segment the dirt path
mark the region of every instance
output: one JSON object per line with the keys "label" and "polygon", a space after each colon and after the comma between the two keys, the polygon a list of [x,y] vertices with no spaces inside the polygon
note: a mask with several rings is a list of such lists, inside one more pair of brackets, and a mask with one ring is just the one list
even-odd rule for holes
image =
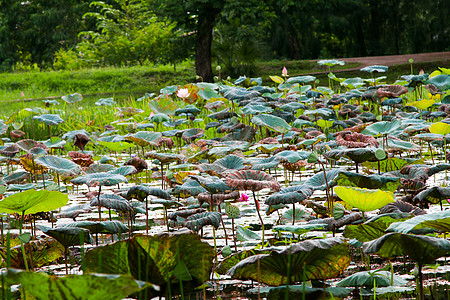
{"label": "dirt path", "polygon": [[[432,53],[428,53],[412,54],[400,55],[378,56],[363,57],[343,58],[338,58],[348,64],[360,63],[359,67],[337,70],[333,70],[333,72],[340,72],[358,70],[366,66],[375,65],[379,65],[392,66],[404,64],[409,64],[409,59],[413,59],[415,64],[416,63],[434,62],[438,61],[447,62],[447,65],[443,65],[443,67],[448,67],[448,63],[450,60],[450,52],[436,52]],[[328,71],[324,71],[320,72],[308,73],[309,74],[315,74],[328,73]],[[317,62],[319,60],[312,60],[313,62]]]}

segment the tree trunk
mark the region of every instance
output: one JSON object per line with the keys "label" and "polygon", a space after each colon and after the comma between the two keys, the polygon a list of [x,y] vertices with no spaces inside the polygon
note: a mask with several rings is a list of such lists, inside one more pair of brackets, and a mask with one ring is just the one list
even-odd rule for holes
{"label": "tree trunk", "polygon": [[199,13],[198,18],[198,24],[195,47],[196,49],[195,65],[196,69],[196,74],[201,77],[200,81],[201,80],[205,82],[213,82],[213,76],[211,64],[211,47],[213,35],[213,28],[216,17],[220,11],[210,6],[210,10],[206,9]]}

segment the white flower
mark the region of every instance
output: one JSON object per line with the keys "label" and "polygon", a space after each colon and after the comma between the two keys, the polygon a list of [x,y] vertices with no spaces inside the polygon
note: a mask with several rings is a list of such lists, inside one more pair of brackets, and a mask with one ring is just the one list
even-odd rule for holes
{"label": "white flower", "polygon": [[188,97],[189,97],[190,94],[188,89],[186,88],[182,88],[177,91],[177,96],[182,99],[184,99]]}

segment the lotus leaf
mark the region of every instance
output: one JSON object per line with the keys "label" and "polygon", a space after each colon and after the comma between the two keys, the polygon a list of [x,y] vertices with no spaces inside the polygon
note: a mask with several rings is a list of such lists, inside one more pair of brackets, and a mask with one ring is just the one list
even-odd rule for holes
{"label": "lotus leaf", "polygon": [[[213,261],[215,253],[212,247],[207,242],[202,242],[199,236],[185,231],[179,231],[174,234],[163,234],[151,236],[138,235],[131,239],[100,247],[89,251],[86,255],[86,272],[100,272],[114,274],[118,273],[131,275],[135,278],[141,280],[154,283],[160,286],[162,296],[166,291],[168,279],[170,281],[172,291],[176,290],[178,279],[173,276],[177,263],[180,259],[184,262],[193,280],[183,282],[184,292],[189,291],[202,284],[208,280],[213,266]],[[148,297],[156,296],[153,291],[149,291]],[[102,264],[98,264],[99,260],[102,260]]]}
{"label": "lotus leaf", "polygon": [[391,134],[401,127],[401,122],[399,121],[390,122],[386,121],[381,121],[370,125],[366,127],[362,133],[364,134],[376,136],[382,135],[386,135]]}
{"label": "lotus leaf", "polygon": [[326,181],[323,172],[318,173],[311,177],[302,184],[306,187],[310,187],[314,190],[325,190],[328,183],[328,187],[332,187],[336,185],[335,179],[339,174],[342,170],[343,169],[335,168],[337,169],[333,169],[326,171]]}
{"label": "lotus leaf", "polygon": [[227,175],[226,180],[226,184],[231,187],[236,189],[243,190],[247,190],[258,191],[264,188],[269,188],[273,191],[280,191],[280,184],[270,175],[262,171],[254,170],[241,170]]}
{"label": "lotus leaf", "polygon": [[107,173],[115,169],[116,168],[112,165],[108,164],[90,164],[88,168],[85,169],[85,173],[87,174],[102,173]]}
{"label": "lotus leaf", "polygon": [[48,125],[57,125],[64,122],[64,121],[59,115],[55,114],[42,114],[44,115],[35,116],[32,118],[42,122],[43,122]]}
{"label": "lotus leaf", "polygon": [[417,108],[421,110],[424,110],[433,105],[436,102],[433,100],[427,100],[426,99],[422,100],[416,101],[409,103],[409,105]]}
{"label": "lotus leaf", "polygon": [[121,182],[128,182],[128,180],[122,175],[117,174],[113,174],[106,172],[99,172],[101,173],[97,173],[87,174],[73,179],[70,181],[74,184],[85,184],[89,186],[89,187],[102,186],[108,186],[115,185]]}
{"label": "lotus leaf", "polygon": [[436,122],[438,123],[433,123],[429,128],[429,130],[431,133],[438,134],[446,135],[450,133],[450,124],[449,124],[442,122]]}
{"label": "lotus leaf", "polygon": [[450,75],[446,74],[442,74],[430,78],[423,83],[429,84],[433,84],[440,92],[443,92],[449,89],[450,89]]}
{"label": "lotus leaf", "polygon": [[347,289],[348,288],[337,287],[317,288],[308,286],[303,284],[301,285],[295,285],[272,287],[270,288],[267,294],[267,299],[276,300],[281,300],[286,299],[286,295],[290,299],[300,299],[304,296],[304,299],[312,300],[327,299],[343,299],[347,297],[351,294],[351,290]]}
{"label": "lotus leaf", "polygon": [[82,130],[77,130],[66,132],[62,137],[63,140],[73,140],[75,138],[76,134],[84,134],[89,136],[89,133],[84,129],[80,129]]}
{"label": "lotus leaf", "polygon": [[78,245],[83,245],[84,243],[88,243],[92,244],[93,240],[88,229],[83,228],[71,227],[65,227],[51,228],[44,226],[38,226],[40,230],[44,233],[52,237],[62,244],[62,245],[66,247]]}
{"label": "lotus leaf", "polygon": [[388,70],[388,66],[378,65],[370,65],[372,66],[368,66],[361,69],[359,70],[361,71],[373,73],[374,72],[386,72]]}
{"label": "lotus leaf", "polygon": [[99,206],[123,212],[132,212],[133,208],[131,204],[124,198],[118,195],[112,194],[100,194],[99,197],[96,197],[91,200],[90,205],[93,206]]}
{"label": "lotus leaf", "polygon": [[126,195],[126,199],[130,199],[129,200],[133,198],[139,200],[139,201],[143,201],[150,195],[167,200],[171,200],[171,198],[170,194],[166,191],[159,188],[150,187],[142,185],[137,185],[133,186],[128,190]]}
{"label": "lotus leaf", "polygon": [[72,104],[83,100],[83,96],[79,93],[76,93],[67,95],[61,97],[65,102],[70,103]]}
{"label": "lotus leaf", "polygon": [[189,179],[180,186],[176,186],[174,190],[174,194],[181,193],[189,195],[196,196],[201,193],[206,192],[208,191],[198,183],[198,181],[191,179]]}
{"label": "lotus leaf", "polygon": [[389,172],[393,171],[400,170],[405,166],[411,164],[423,164],[423,160],[421,159],[418,160],[414,159],[406,158],[390,157],[386,159],[379,162],[367,162],[363,162],[363,166],[367,168],[380,170],[380,172]]}
{"label": "lotus leaf", "polygon": [[193,105],[188,105],[182,108],[177,108],[179,109],[175,110],[174,115],[176,116],[184,114],[187,115],[191,115],[196,116],[202,111],[198,109],[198,108]]}
{"label": "lotus leaf", "polygon": [[364,81],[362,78],[356,77],[355,78],[351,78],[345,79],[345,80],[341,82],[341,85],[345,86],[349,88],[358,88],[364,85]]}
{"label": "lotus leaf", "polygon": [[363,251],[366,253],[375,253],[384,258],[391,258],[397,256],[403,256],[408,255],[410,259],[421,265],[432,263],[439,257],[449,255],[450,253],[450,241],[443,239],[434,237],[397,233],[388,233],[377,239],[363,244]]}
{"label": "lotus leaf", "polygon": [[95,103],[96,106],[112,106],[116,105],[116,103],[112,97],[110,98],[102,98],[100,99],[96,102]]}
{"label": "lotus leaf", "polygon": [[[362,224],[352,225],[347,225],[344,230],[344,237],[351,239],[355,239],[361,242],[367,242],[383,236],[386,230],[390,225],[394,223],[403,221],[409,218],[410,214],[400,214],[396,216],[390,213],[386,215],[380,215],[380,217],[374,220],[370,219]],[[394,216],[397,218],[392,218]]]}
{"label": "lotus leaf", "polygon": [[421,234],[428,233],[436,231],[446,232],[450,232],[450,213],[449,209],[444,211],[436,212],[417,216],[413,218],[409,219],[405,221],[392,224],[387,228],[386,232],[394,232],[408,234],[406,233]]}
{"label": "lotus leaf", "polygon": [[[399,286],[404,286],[408,282],[399,276],[391,273],[390,271],[376,270],[374,271],[364,271],[358,272],[347,277],[337,283],[336,286],[341,287],[366,287],[370,288],[375,286],[377,287]],[[392,285],[391,283],[391,279],[393,279]]]}
{"label": "lotus leaf", "polygon": [[111,221],[104,221],[100,222],[96,221],[88,221],[74,222],[66,225],[65,227],[69,227],[68,228],[72,227],[83,228],[87,229],[92,233],[107,233],[114,234],[125,233],[129,231],[128,227],[123,224],[122,222],[115,220]]}
{"label": "lotus leaf", "polygon": [[0,135],[2,135],[6,133],[8,129],[9,126],[3,123],[3,121],[0,121]]}
{"label": "lotus leaf", "polygon": [[345,65],[345,62],[339,60],[334,59],[330,60],[320,60],[316,62],[320,65],[330,66],[329,67],[337,65],[341,65],[341,66]]}
{"label": "lotus leaf", "polygon": [[203,99],[205,100],[209,100],[212,98],[221,98],[221,95],[217,93],[214,89],[215,88],[207,87],[201,87],[197,94]]}
{"label": "lotus leaf", "polygon": [[129,295],[135,293],[144,288],[150,288],[158,290],[158,287],[146,282],[138,281],[130,276],[124,275],[87,274],[79,275],[70,275],[63,277],[50,276],[45,274],[20,270],[9,269],[5,277],[6,281],[10,284],[15,284],[20,283],[28,293],[38,299],[90,299],[94,300],[109,299],[121,299],[125,298]]}
{"label": "lotus leaf", "polygon": [[207,176],[209,177],[204,176],[190,175],[189,177],[195,180],[196,181],[205,189],[211,194],[220,193],[228,193],[232,191],[232,187],[228,186],[227,183],[219,178],[214,176]]}
{"label": "lotus leaf", "polygon": [[43,190],[38,191],[34,190],[29,190],[24,192],[14,194],[3,199],[0,203],[0,212],[5,213],[15,213],[32,214],[40,212],[46,212],[51,211],[64,206],[68,203],[69,199],[67,195],[60,192]]}
{"label": "lotus leaf", "polygon": [[58,137],[53,137],[47,140],[42,142],[42,144],[49,148],[56,148],[63,149],[67,142]]}
{"label": "lotus leaf", "polygon": [[27,182],[29,181],[31,177],[30,173],[23,171],[18,171],[4,177],[3,179],[5,184],[18,184],[22,183]]}
{"label": "lotus leaf", "polygon": [[338,185],[345,186],[350,186],[362,188],[373,189],[378,189],[386,191],[394,192],[400,184],[400,178],[393,177],[389,177],[377,175],[363,175],[351,172],[345,171],[341,171],[338,176],[335,180]]}
{"label": "lotus leaf", "polygon": [[284,134],[288,132],[291,128],[291,126],[283,119],[279,117],[271,115],[267,115],[263,114],[262,115],[258,115],[253,117],[251,121],[253,123],[260,126],[266,126],[273,130]]}
{"label": "lotus leaf", "polygon": [[39,165],[40,165],[52,170],[58,174],[67,177],[72,176],[76,176],[82,171],[80,166],[70,160],[56,156],[52,156],[48,155],[48,156],[39,157],[34,160]]}
{"label": "lotus leaf", "polygon": [[264,103],[250,102],[241,109],[242,113],[246,115],[253,115],[266,113],[270,113],[274,110],[266,104]]}
{"label": "lotus leaf", "polygon": [[186,141],[191,143],[192,142],[196,139],[201,138],[203,135],[204,137],[204,129],[200,128],[190,128],[192,129],[185,130],[182,135],[182,139]]}
{"label": "lotus leaf", "polygon": [[161,133],[157,132],[140,131],[126,136],[123,138],[127,141],[133,142],[139,146],[144,147],[148,146],[149,145],[156,146],[162,135]]}
{"label": "lotus leaf", "polygon": [[274,226],[272,229],[275,231],[281,231],[290,232],[296,234],[303,234],[307,232],[318,230],[326,230],[326,224],[303,224],[301,225],[282,225]]}
{"label": "lotus leaf", "polygon": [[272,195],[266,199],[265,203],[269,205],[284,204],[290,204],[304,201],[305,200],[312,196],[314,190],[311,186],[305,185],[298,185],[300,186],[295,186],[284,188],[280,191]]}
{"label": "lotus leaf", "polygon": [[112,174],[116,174],[126,176],[138,173],[138,171],[135,166],[129,165],[123,165],[118,168],[108,171],[108,173]]}
{"label": "lotus leaf", "polygon": [[269,254],[259,254],[248,257],[238,263],[226,273],[234,278],[243,280],[252,279],[270,285],[275,285],[286,284],[289,275],[289,282],[296,282],[305,280],[333,278],[342,273],[347,267],[351,260],[349,254],[349,247],[342,239],[336,238],[329,238],[320,240],[308,240],[294,244],[282,251],[273,251]]}
{"label": "lotus leaf", "polygon": [[256,161],[251,161],[251,169],[254,170],[263,170],[276,168],[281,161],[281,157],[272,156],[268,158],[263,158]]}
{"label": "lotus leaf", "polygon": [[253,90],[247,90],[243,88],[231,88],[224,92],[224,97],[228,99],[229,100],[236,100],[238,101],[243,100],[247,100],[260,96],[260,92]]}
{"label": "lotus leaf", "polygon": [[335,193],[345,202],[352,206],[357,208],[364,212],[369,211],[375,210],[380,208],[391,202],[394,202],[394,197],[392,192],[383,191],[378,189],[374,190],[362,189],[351,187],[338,186],[334,188]]}
{"label": "lotus leaf", "polygon": [[196,232],[197,232],[204,226],[208,225],[212,225],[216,230],[220,225],[220,224],[222,217],[220,213],[216,212],[202,212],[204,213],[199,213],[191,215],[185,219],[182,225]]}
{"label": "lotus leaf", "polygon": [[312,82],[316,80],[316,77],[308,75],[304,76],[302,76],[292,77],[286,80],[286,83],[292,84],[296,83],[300,84],[304,84],[310,82]]}

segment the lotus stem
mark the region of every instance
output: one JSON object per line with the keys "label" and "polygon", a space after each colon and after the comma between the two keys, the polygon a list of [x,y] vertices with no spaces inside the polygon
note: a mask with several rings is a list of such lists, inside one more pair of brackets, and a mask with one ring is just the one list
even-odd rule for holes
{"label": "lotus stem", "polygon": [[258,200],[257,200],[254,189],[253,191],[252,189],[253,196],[255,203],[256,208],[258,216],[259,217],[262,228],[262,247],[264,247],[264,242],[265,234],[264,223],[260,213]]}
{"label": "lotus stem", "polygon": [[295,212],[295,203],[293,203],[293,218],[292,225],[296,224],[295,223],[295,217],[296,219]]}
{"label": "lotus stem", "polygon": [[145,200],[146,204],[146,234],[148,234],[148,195]]}
{"label": "lotus stem", "polygon": [[164,217],[167,229],[167,232],[169,232],[169,225],[167,213],[167,209],[165,205],[164,208]]}
{"label": "lotus stem", "polygon": [[231,219],[232,223],[232,230],[234,244],[236,254],[237,252],[237,247],[236,238],[235,229],[234,222],[234,218]]}
{"label": "lotus stem", "polygon": [[64,251],[65,261],[66,271],[66,275],[68,275],[68,247],[66,246],[64,246]]}
{"label": "lotus stem", "polygon": [[101,222],[101,204],[100,200],[101,188],[101,184],[99,187],[98,202],[98,208],[99,222]]}

